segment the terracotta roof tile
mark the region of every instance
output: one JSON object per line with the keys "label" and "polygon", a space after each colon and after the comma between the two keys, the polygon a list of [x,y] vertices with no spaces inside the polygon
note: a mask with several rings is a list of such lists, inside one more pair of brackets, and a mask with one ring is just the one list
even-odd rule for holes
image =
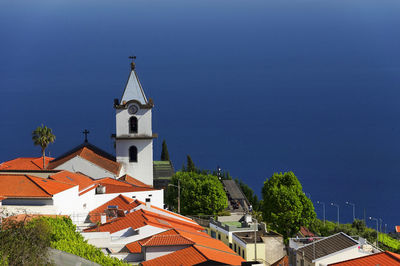
{"label": "terracotta roof tile", "polygon": [[[145,241],[140,241],[141,246],[165,246],[184,245],[191,245],[195,243],[178,234],[166,234],[160,233],[162,234],[158,234],[151,237]],[[168,231],[167,231],[165,232],[170,232]]]}
{"label": "terracotta roof tile", "polygon": [[81,191],[95,185],[94,181],[89,177],[83,174],[79,173],[75,173],[64,170],[50,176],[50,179],[66,183],[75,185],[79,185],[79,191]]}
{"label": "terracotta roof tile", "polygon": [[368,255],[363,257],[359,258],[352,259],[336,263],[330,264],[327,265],[348,266],[369,266],[384,265],[391,266],[400,265],[400,255],[386,251],[380,253]]}
{"label": "terracotta roof tile", "polygon": [[400,226],[395,226],[395,229],[397,233],[400,233]]}
{"label": "terracotta roof tile", "polygon": [[18,198],[51,198],[53,195],[73,187],[73,185],[63,183],[52,180],[26,175],[10,175],[0,174],[0,195],[5,197]]}
{"label": "terracotta roof tile", "polygon": [[[43,157],[20,157],[22,158],[18,158],[8,161],[4,162],[0,164],[0,170],[43,170]],[[49,157],[45,157],[45,162],[46,166],[48,165],[50,161],[54,159],[55,158]]]}
{"label": "terracotta roof tile", "polygon": [[133,192],[140,191],[149,191],[156,190],[150,187],[138,187],[126,182],[111,178],[104,178],[102,179],[95,180],[95,183],[99,184],[106,187],[106,194],[113,193]]}
{"label": "terracotta roof tile", "polygon": [[141,263],[143,266],[152,266],[167,265],[176,266],[180,265],[185,266],[194,265],[208,261],[207,260],[196,248],[192,247],[189,247],[174,252],[167,255],[161,256],[157,258],[151,260],[145,261]]}
{"label": "terracotta roof tile", "polygon": [[48,167],[50,169],[54,169],[60,165],[73,158],[78,156],[87,160],[105,169],[114,174],[118,175],[119,171],[120,171],[121,165],[117,162],[106,157],[100,152],[96,149],[90,145],[86,145],[88,146],[83,146],[78,149],[66,154],[61,156],[62,157],[57,158],[50,163]]}
{"label": "terracotta roof tile", "polygon": [[142,247],[138,241],[136,241],[131,243],[130,243],[125,246],[127,248],[130,253],[141,253],[142,251]]}
{"label": "terracotta roof tile", "polygon": [[[118,209],[126,211],[129,211],[133,209],[139,205],[140,203],[136,202],[132,199],[124,196],[120,194],[113,199],[109,201],[95,209],[90,212],[89,214],[91,222],[95,223],[101,220],[101,214],[105,212],[106,209],[108,209],[108,206],[118,206]],[[107,221],[109,221],[111,217],[107,217]]]}
{"label": "terracotta roof tile", "polygon": [[130,176],[126,174],[126,175],[123,176],[118,179],[129,183],[136,186],[143,187],[151,187],[149,188],[153,187],[150,185],[148,185]]}

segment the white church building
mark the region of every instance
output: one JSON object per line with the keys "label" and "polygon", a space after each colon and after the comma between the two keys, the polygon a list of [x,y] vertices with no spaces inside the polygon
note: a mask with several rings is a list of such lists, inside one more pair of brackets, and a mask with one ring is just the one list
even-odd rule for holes
{"label": "white church building", "polygon": [[[27,212],[47,214],[80,215],[80,221],[91,211],[120,194],[127,197],[149,203],[160,208],[164,208],[163,195],[163,189],[153,189],[153,140],[156,136],[152,131],[152,101],[147,99],[135,69],[135,63],[132,61],[130,74],[121,98],[114,100],[114,107],[116,111],[116,133],[112,135],[115,141],[116,157],[91,144],[87,141],[56,158],[46,158],[46,167],[41,164],[42,158],[17,158],[0,164],[0,202],[3,208],[14,210],[19,207]],[[63,194],[68,195],[60,200]]]}

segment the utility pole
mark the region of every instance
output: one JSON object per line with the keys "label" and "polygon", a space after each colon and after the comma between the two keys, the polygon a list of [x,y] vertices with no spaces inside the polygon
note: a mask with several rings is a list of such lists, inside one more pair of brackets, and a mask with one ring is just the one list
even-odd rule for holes
{"label": "utility pole", "polygon": [[178,212],[180,215],[180,181],[178,178]]}
{"label": "utility pole", "polygon": [[376,222],[376,226],[377,238],[377,242],[376,240],[377,244],[378,249],[379,247],[379,232],[378,228],[379,230],[378,225],[379,223],[377,218],[369,217],[370,220],[375,220]]}
{"label": "utility pole", "polygon": [[337,224],[339,225],[340,212],[339,211],[339,205],[334,203],[331,203],[331,206],[333,206],[337,207]]}
{"label": "utility pole", "polygon": [[350,202],[346,202],[347,205],[351,205],[353,208],[353,223],[355,220],[355,204]]}

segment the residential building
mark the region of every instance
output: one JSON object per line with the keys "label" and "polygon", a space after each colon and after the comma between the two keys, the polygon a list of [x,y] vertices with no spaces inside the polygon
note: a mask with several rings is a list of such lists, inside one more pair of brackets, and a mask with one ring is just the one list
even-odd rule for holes
{"label": "residential building", "polygon": [[283,237],[279,234],[271,231],[267,231],[264,223],[259,224],[255,224],[250,214],[242,214],[234,213],[230,216],[220,216],[215,220],[211,217],[209,225],[209,234],[214,238],[220,240],[232,249],[239,255],[247,261],[252,261],[256,259],[266,265],[269,265],[276,262],[286,255],[285,244],[284,246]]}
{"label": "residential building", "polygon": [[312,242],[294,250],[290,253],[292,257],[290,261],[293,265],[310,266],[324,266],[328,264],[350,259],[361,257],[380,252],[381,251],[371,245],[365,240],[361,238],[357,240],[349,236],[342,232]]}
{"label": "residential building", "polygon": [[385,266],[383,265],[391,266],[400,265],[400,255],[398,254],[387,251],[379,253],[368,255],[358,258],[346,260],[340,262],[329,264],[327,265],[330,266],[361,266],[359,265],[366,266],[375,266],[380,265]]}

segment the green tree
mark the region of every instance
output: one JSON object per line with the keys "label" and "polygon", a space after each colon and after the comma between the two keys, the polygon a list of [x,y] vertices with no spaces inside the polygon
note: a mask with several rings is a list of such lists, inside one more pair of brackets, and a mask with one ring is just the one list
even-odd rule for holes
{"label": "green tree", "polygon": [[170,161],[170,158],[166,142],[167,141],[163,140],[162,145],[161,157],[161,161]]}
{"label": "green tree", "polygon": [[257,195],[254,192],[247,184],[240,180],[236,178],[235,177],[235,182],[239,185],[242,191],[252,206],[253,210],[255,211],[259,211],[260,209],[260,202]]}
{"label": "green tree", "polygon": [[190,156],[191,155],[187,155],[187,164],[186,171],[189,172],[195,172],[196,170],[196,168],[193,161]]}
{"label": "green tree", "polygon": [[53,134],[51,129],[47,127],[42,124],[42,125],[37,127],[32,133],[32,139],[34,143],[34,145],[37,145],[41,147],[43,159],[43,169],[45,169],[45,150],[49,144],[54,142],[56,137]]}
{"label": "green tree", "polygon": [[[200,174],[192,171],[193,172],[178,172],[172,177],[171,182],[172,184],[177,185],[179,179],[181,190],[181,214],[200,214],[213,215],[218,213],[227,207],[227,198],[222,184],[216,176]],[[171,206],[177,206],[177,197],[178,195],[176,187],[169,187],[167,193],[167,203]]]}
{"label": "green tree", "polygon": [[262,189],[263,201],[263,217],[272,229],[282,234],[286,238],[292,236],[298,232],[301,226],[310,226],[316,217],[313,205],[311,201],[302,190],[302,186],[293,172],[288,172],[284,173],[274,173],[273,176],[266,180]]}
{"label": "green tree", "polygon": [[24,221],[16,221],[11,219],[7,219],[2,223],[0,225],[0,265],[51,265],[47,251],[50,246],[50,230],[46,223],[42,222],[38,222],[34,224],[28,223]]}

